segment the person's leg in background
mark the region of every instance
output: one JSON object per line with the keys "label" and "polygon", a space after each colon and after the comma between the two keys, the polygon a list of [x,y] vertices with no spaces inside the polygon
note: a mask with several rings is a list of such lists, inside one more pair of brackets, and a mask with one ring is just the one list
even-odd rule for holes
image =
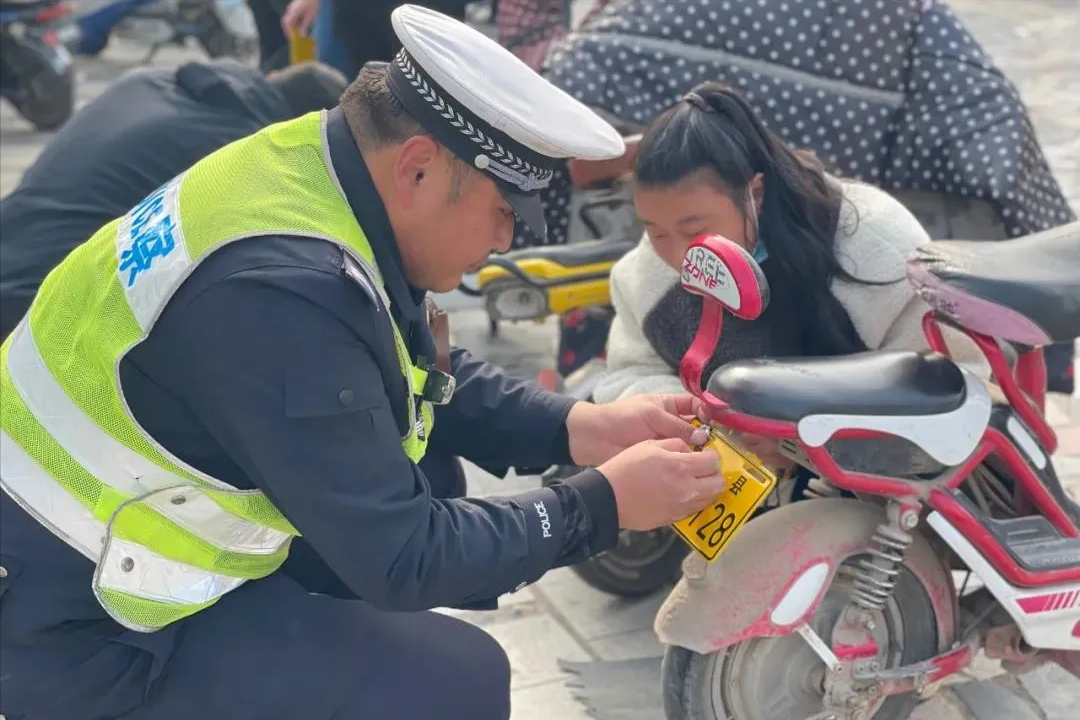
{"label": "person's leg in background", "polygon": [[318,13],[316,17],[312,33],[316,43],[318,60],[337,69],[351,80],[358,74],[360,65],[355,62],[348,51],[346,44],[341,41],[336,30],[337,22],[335,10],[335,5],[340,1],[348,3],[356,0],[321,0]]}
{"label": "person's leg in background", "polygon": [[281,19],[289,0],[246,0],[255,22],[259,38],[260,55],[259,62],[261,72],[266,72],[286,67],[289,63],[289,52],[288,41],[281,28]]}
{"label": "person's leg in background", "polygon": [[[612,318],[606,313],[598,313],[582,310],[569,313],[559,318],[558,348],[555,369],[558,375],[564,378],[593,358],[604,356],[607,340]],[[548,229],[547,237],[541,238],[518,223],[512,245],[513,250],[544,245],[562,245],[582,238],[569,238],[571,204],[573,189],[566,164],[559,164],[555,168],[551,182],[540,194]]]}
{"label": "person's leg in background", "polygon": [[[333,43],[343,49],[350,59],[353,75],[367,63],[373,61],[390,61],[401,47],[392,28],[391,13],[398,6],[402,4],[401,0],[323,0],[323,11],[329,6],[333,15],[332,21],[327,23],[335,28]],[[433,9],[459,20],[464,20],[465,0],[416,1],[412,4]]]}
{"label": "person's leg in background", "polygon": [[561,41],[569,31],[571,16],[571,3],[567,0],[499,0],[494,9],[494,24],[499,42],[537,72],[541,71],[543,62],[552,44]]}

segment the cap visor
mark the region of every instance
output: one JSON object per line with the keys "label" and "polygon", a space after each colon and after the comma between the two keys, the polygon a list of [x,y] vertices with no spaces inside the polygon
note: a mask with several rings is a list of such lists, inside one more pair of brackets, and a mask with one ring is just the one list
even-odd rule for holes
{"label": "cap visor", "polygon": [[542,203],[538,194],[529,194],[519,193],[504,187],[500,187],[500,191],[512,208],[517,216],[531,232],[541,239],[547,239],[547,227]]}

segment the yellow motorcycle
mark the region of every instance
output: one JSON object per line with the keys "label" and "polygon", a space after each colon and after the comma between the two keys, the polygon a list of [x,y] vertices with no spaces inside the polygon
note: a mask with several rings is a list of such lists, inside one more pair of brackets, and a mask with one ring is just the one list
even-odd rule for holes
{"label": "yellow motorcycle", "polygon": [[637,243],[636,239],[611,238],[582,241],[570,244],[523,249],[492,257],[478,273],[476,294],[483,296],[489,317],[495,322],[537,320],[553,315],[564,315],[574,310],[589,308],[606,308],[611,305],[609,278],[612,266]]}

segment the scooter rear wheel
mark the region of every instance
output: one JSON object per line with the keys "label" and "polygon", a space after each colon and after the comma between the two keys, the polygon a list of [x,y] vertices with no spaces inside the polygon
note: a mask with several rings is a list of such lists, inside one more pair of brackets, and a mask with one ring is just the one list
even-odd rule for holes
{"label": "scooter rear wheel", "polygon": [[70,65],[63,71],[58,71],[53,63],[55,50],[36,38],[18,40],[5,36],[5,46],[2,51],[3,61],[8,67],[19,89],[8,98],[18,113],[34,126],[37,131],[50,131],[59,128],[72,116],[75,104],[75,92],[74,75]]}
{"label": "scooter rear wheel", "polygon": [[70,79],[55,78],[55,82],[50,81],[48,85],[50,89],[45,92],[32,90],[12,100],[16,110],[39,131],[52,131],[64,125],[74,112],[74,89]]}
{"label": "scooter rear wheel", "polygon": [[[670,720],[804,720],[823,715],[825,665],[798,634],[781,637],[750,639],[711,654],[700,654],[681,647],[668,647],[662,669],[665,716]],[[934,610],[926,591],[910,571],[901,568],[892,598],[882,611],[873,613],[873,635],[882,651],[877,660],[886,668],[916,662],[934,656],[938,646]],[[851,580],[842,572],[837,575],[810,624],[825,641],[852,598]],[[867,720],[904,720],[919,701],[915,693],[888,697],[872,706]]]}
{"label": "scooter rear wheel", "polygon": [[649,532],[621,531],[618,545],[613,549],[592,557],[572,567],[573,572],[591,586],[603,592],[625,598],[640,597],[674,584],[680,578],[682,561],[689,551],[689,547],[669,528],[661,528]]}

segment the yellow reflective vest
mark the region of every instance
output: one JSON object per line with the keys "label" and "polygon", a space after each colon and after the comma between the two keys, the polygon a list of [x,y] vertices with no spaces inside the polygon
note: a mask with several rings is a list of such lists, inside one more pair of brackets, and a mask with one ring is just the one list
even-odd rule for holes
{"label": "yellow reflective vest", "polygon": [[[342,192],[328,160],[323,113],[272,126],[218,150],[151,194],[124,216],[104,227],[47,275],[26,317],[0,349],[0,485],[24,510],[97,565],[91,584],[98,600],[111,617],[128,628],[149,633],[207,607],[248,580],[266,577],[282,565],[297,531],[261,491],[237,489],[182,462],[153,439],[132,416],[120,387],[119,366],[126,353],[146,338],[178,287],[209,254],[233,241],[263,235],[303,236],[334,242],[346,251],[354,278],[376,293],[387,310],[390,304],[370,246]],[[430,403],[419,401],[428,374],[413,365],[402,336],[387,311],[409,393],[410,423],[402,446],[414,463],[422,458],[434,419]]]}

